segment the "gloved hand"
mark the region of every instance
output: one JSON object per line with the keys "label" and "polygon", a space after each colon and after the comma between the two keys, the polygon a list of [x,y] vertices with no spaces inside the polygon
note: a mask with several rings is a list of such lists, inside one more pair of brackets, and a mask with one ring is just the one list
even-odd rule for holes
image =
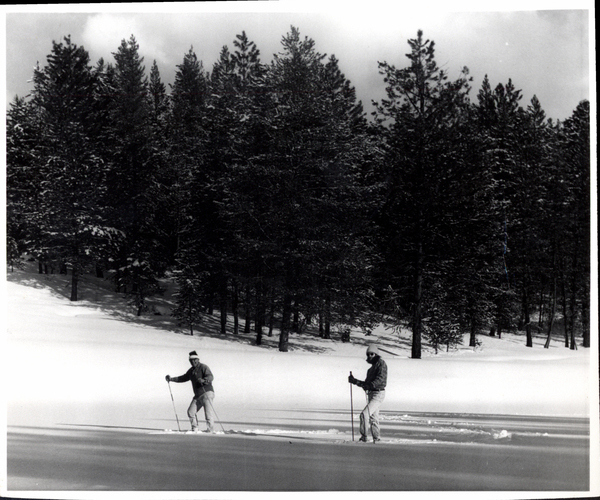
{"label": "gloved hand", "polygon": [[348,378],[349,383],[356,385],[357,385],[358,380],[352,375],[351,374]]}
{"label": "gloved hand", "polygon": [[166,375],[165,379],[168,383],[169,381],[170,383],[171,379],[170,375]]}

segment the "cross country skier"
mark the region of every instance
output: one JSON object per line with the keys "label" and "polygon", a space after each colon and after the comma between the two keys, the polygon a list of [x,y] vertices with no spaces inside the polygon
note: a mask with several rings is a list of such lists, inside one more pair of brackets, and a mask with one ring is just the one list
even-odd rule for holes
{"label": "cross country skier", "polygon": [[207,365],[201,363],[198,355],[195,350],[189,353],[189,361],[192,366],[185,374],[175,377],[165,376],[167,382],[175,382],[179,383],[191,381],[194,392],[194,396],[188,409],[187,413],[190,420],[192,431],[197,431],[197,423],[198,425],[197,412],[203,407],[207,426],[207,432],[213,433],[214,411],[212,401],[214,398],[214,390],[212,384],[214,377],[211,371]]}
{"label": "cross country skier", "polygon": [[387,366],[385,362],[381,357],[378,348],[372,345],[368,347],[366,354],[367,358],[366,361],[372,365],[368,370],[366,378],[364,382],[356,379],[351,374],[348,379],[349,383],[356,385],[366,390],[368,402],[360,416],[360,429],[361,437],[359,441],[363,442],[367,442],[367,434],[366,421],[369,420],[374,443],[380,441],[379,414],[379,409],[385,397],[385,389],[387,382]]}

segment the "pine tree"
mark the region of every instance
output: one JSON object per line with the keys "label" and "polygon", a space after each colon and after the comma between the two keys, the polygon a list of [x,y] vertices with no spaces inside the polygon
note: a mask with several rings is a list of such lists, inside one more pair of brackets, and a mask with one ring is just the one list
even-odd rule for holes
{"label": "pine tree", "polygon": [[476,111],[479,136],[478,144],[482,154],[481,168],[490,173],[493,186],[493,195],[490,201],[492,212],[496,211],[493,223],[497,242],[492,262],[496,267],[498,276],[491,286],[495,308],[495,327],[491,330],[501,337],[502,331],[515,324],[518,312],[519,294],[524,299],[517,286],[517,269],[513,267],[512,257],[519,251],[514,247],[512,236],[516,215],[513,210],[519,187],[516,175],[516,167],[519,163],[520,138],[522,119],[522,110],[518,105],[522,97],[520,90],[516,90],[510,79],[506,85],[498,84],[493,91],[486,75],[478,96]]}
{"label": "pine tree", "polygon": [[164,133],[166,126],[166,121],[168,117],[169,107],[169,102],[165,84],[161,81],[160,72],[156,60],[154,60],[150,73],[148,92],[150,103],[151,122]]}
{"label": "pine tree", "polygon": [[279,345],[281,351],[287,351],[289,334],[301,310],[308,318],[322,309],[326,331],[330,331],[331,325],[346,322],[358,322],[368,297],[369,265],[370,256],[365,226],[363,193],[357,184],[366,144],[364,116],[351,85],[342,74],[334,57],[328,58],[315,50],[315,42],[307,37],[302,39],[298,30],[294,26],[282,40],[283,51],[275,56],[269,71],[269,79],[276,105],[269,119],[269,152],[264,156],[265,179],[272,194],[271,205],[264,216],[268,222],[262,228],[269,236],[275,269],[281,270],[273,282],[278,286],[282,311],[282,327]]}
{"label": "pine tree", "polygon": [[175,170],[171,156],[170,119],[170,99],[166,92],[166,85],[162,82],[156,61],[154,61],[150,73],[148,92],[150,111],[150,156],[151,170],[154,176],[153,182],[149,186],[149,198],[152,202],[153,208],[149,225],[153,228],[155,236],[164,252],[165,265],[169,267],[175,263],[175,257],[178,247],[178,207],[178,197],[174,196],[176,179]]}
{"label": "pine tree", "polygon": [[189,300],[184,298],[185,290],[192,290],[197,296],[193,303],[195,308],[206,307],[211,298],[208,290],[210,281],[207,277],[207,236],[203,226],[208,215],[205,186],[207,182],[206,153],[207,136],[205,125],[206,102],[208,91],[207,76],[200,61],[191,47],[177,67],[174,83],[171,87],[171,114],[169,123],[170,163],[169,177],[170,209],[177,241],[176,254],[176,270],[185,286],[177,303],[177,310],[190,310]]}
{"label": "pine tree", "polygon": [[[557,244],[557,236],[560,232],[556,219],[551,214],[555,212],[555,205],[563,195],[556,183],[557,178],[551,145],[556,135],[547,119],[539,101],[535,95],[526,110],[520,107],[521,91],[516,89],[510,79],[506,85],[498,84],[493,92],[486,77],[479,95],[478,118],[481,132],[484,157],[483,167],[489,170],[495,183],[493,204],[497,207],[496,226],[504,241],[502,247],[502,265],[497,266],[500,286],[496,288],[496,322],[499,336],[503,328],[523,326],[526,333],[526,345],[532,348],[534,328],[542,328],[546,289],[551,286],[551,294],[556,297],[556,275],[561,252]],[[537,307],[538,323],[534,324],[533,317]],[[551,311],[556,307],[551,304]]]}
{"label": "pine tree", "polygon": [[235,174],[234,165],[239,164],[240,140],[243,135],[239,104],[240,100],[240,84],[234,72],[234,62],[228,48],[224,46],[220,53],[219,60],[214,65],[209,84],[210,92],[204,121],[207,132],[207,140],[205,150],[205,159],[206,179],[202,187],[204,198],[206,216],[202,222],[206,238],[205,248],[207,268],[210,274],[211,294],[218,300],[220,317],[220,330],[222,334],[226,333],[229,293],[229,284],[232,278],[233,269],[232,265],[238,253],[236,246],[232,245],[231,235],[235,228],[228,223],[232,220],[223,216],[223,203],[230,177]]}
{"label": "pine tree", "polygon": [[379,217],[381,229],[389,238],[382,243],[386,253],[388,282],[397,292],[402,302],[399,306],[401,310],[409,311],[412,331],[412,358],[421,358],[421,337],[428,289],[438,268],[450,262],[452,256],[446,253],[452,239],[452,232],[462,211],[453,202],[454,198],[452,190],[455,165],[463,160],[458,157],[464,148],[455,148],[463,142],[461,135],[462,125],[468,116],[468,99],[469,83],[468,70],[464,67],[458,80],[449,81],[446,71],[439,69],[435,60],[435,46],[433,41],[423,39],[423,31],[418,31],[417,38],[408,40],[411,51],[407,56],[411,65],[401,70],[385,62],[378,65],[386,83],[387,98],[376,104],[376,116],[385,140],[388,183],[387,192]]}
{"label": "pine tree", "polygon": [[227,47],[223,47],[219,60],[214,66],[211,78],[211,96],[207,116],[211,137],[209,144],[210,168],[213,181],[211,190],[216,210],[215,219],[219,222],[213,225],[214,240],[212,263],[221,307],[222,329],[225,325],[223,310],[227,305],[229,296],[234,312],[234,333],[239,327],[238,309],[237,305],[241,300],[246,306],[246,326],[249,332],[250,323],[253,318],[257,345],[262,342],[263,327],[265,323],[266,298],[270,280],[265,274],[264,257],[261,247],[260,236],[255,234],[253,224],[248,224],[248,215],[254,212],[257,203],[268,197],[268,192],[256,192],[257,166],[255,159],[266,153],[268,141],[264,139],[268,129],[265,118],[270,107],[270,96],[266,89],[264,66],[260,62],[260,52],[243,31],[233,42],[235,50],[232,54]]}
{"label": "pine tree", "polygon": [[565,121],[559,129],[556,159],[560,167],[559,183],[568,186],[568,193],[563,202],[564,233],[561,245],[565,252],[563,261],[564,289],[565,334],[566,338],[565,345],[573,349],[577,348],[575,337],[577,320],[579,316],[583,339],[583,347],[590,347],[590,326],[589,322],[590,292],[590,191],[590,108],[589,101],[583,101],[578,104],[571,117]]}
{"label": "pine tree", "polygon": [[39,141],[40,133],[42,129],[37,108],[33,106],[31,102],[17,96],[10,104],[7,114],[6,141],[6,194],[7,198],[6,215],[7,247],[7,255],[11,256],[11,261],[16,263],[25,250],[35,254],[40,260],[43,256],[35,252],[35,241],[39,232],[34,221],[34,215],[39,206],[42,189],[42,170],[39,160],[38,149],[41,145]]}
{"label": "pine tree", "polygon": [[154,215],[157,208],[154,202],[152,187],[156,176],[152,145],[151,110],[148,95],[148,82],[136,38],[132,35],[129,40],[122,40],[117,52],[113,53],[116,62],[111,83],[114,89],[113,98],[110,102],[109,127],[107,134],[107,155],[110,166],[106,202],[112,211],[112,216],[126,237],[116,257],[116,272],[114,276],[117,288],[129,294],[139,316],[145,309],[145,302],[147,297],[160,292],[158,281],[167,264],[167,253],[159,239],[154,236]]}
{"label": "pine tree", "polygon": [[96,78],[89,63],[89,56],[85,49],[72,43],[70,37],[65,37],[64,44],[53,42],[52,53],[47,57],[48,65],[34,72],[34,87],[32,105],[36,110],[39,130],[38,145],[34,150],[37,158],[28,166],[37,174],[41,188],[27,218],[32,237],[33,251],[63,268],[70,267],[72,273],[71,286],[71,301],[77,301],[79,276],[101,257],[106,247],[121,236],[110,224],[101,200],[105,189],[105,172],[104,163],[99,152],[99,145],[95,139],[97,114],[96,99]]}
{"label": "pine tree", "polygon": [[175,297],[176,301],[176,305],[172,312],[173,316],[188,327],[190,331],[190,335],[194,336],[194,325],[198,324],[202,319],[205,308],[205,298],[203,294],[203,289],[202,278],[195,273],[193,269],[187,268],[175,270],[174,275],[177,285],[177,291]]}

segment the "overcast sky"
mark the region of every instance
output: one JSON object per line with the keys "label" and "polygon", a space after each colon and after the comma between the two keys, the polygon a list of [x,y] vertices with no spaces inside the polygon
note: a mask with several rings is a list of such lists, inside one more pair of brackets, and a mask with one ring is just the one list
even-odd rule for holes
{"label": "overcast sky", "polygon": [[6,36],[5,95],[8,103],[17,95],[24,96],[31,90],[30,80],[37,60],[44,66],[54,40],[59,41],[69,33],[74,44],[85,46],[94,65],[102,56],[107,62],[114,62],[113,56],[122,40],[134,35],[138,42],[147,72],[156,59],[164,83],[172,83],[177,66],[191,46],[206,68],[210,70],[224,44],[233,50],[233,40],[243,29],[259,49],[262,63],[270,62],[274,53],[281,52],[281,38],[295,25],[302,35],[313,39],[319,52],[336,56],[342,70],[354,86],[367,111],[371,111],[370,101],[384,98],[384,79],[378,72],[377,61],[385,61],[398,67],[407,66],[408,39],[416,37],[417,29],[423,29],[425,38],[435,40],[437,64],[447,70],[451,79],[458,78],[462,66],[467,66],[473,78],[471,98],[474,102],[485,74],[489,75],[492,86],[512,80],[516,87],[523,90],[522,105],[526,107],[533,95],[537,95],[548,117],[561,120],[568,118],[581,99],[590,99],[590,30],[590,24],[594,19],[593,3],[576,0],[569,2],[502,2],[503,11],[474,11],[466,4],[446,2],[443,11],[438,2],[422,2],[423,10],[408,10],[403,2],[333,2],[325,0],[314,3],[305,1],[299,4],[270,2],[133,4],[71,5],[61,9],[57,6],[4,7]]}

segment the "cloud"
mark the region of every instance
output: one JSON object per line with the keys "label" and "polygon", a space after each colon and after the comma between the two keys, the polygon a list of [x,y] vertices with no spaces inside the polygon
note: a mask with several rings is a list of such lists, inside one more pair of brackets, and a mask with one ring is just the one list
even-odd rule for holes
{"label": "cloud", "polygon": [[[401,68],[407,64],[408,39],[415,38],[418,29],[422,29],[425,37],[435,40],[437,65],[448,71],[450,78],[458,78],[461,67],[468,66],[474,79],[472,97],[476,94],[484,75],[488,74],[493,85],[512,79],[516,86],[524,90],[524,105],[535,92],[549,115],[561,119],[568,116],[580,100],[589,96],[588,49],[588,11],[451,11],[438,8],[407,9],[401,2],[386,5],[374,0],[366,9],[346,4],[327,9],[323,8],[285,9],[285,2],[268,2],[272,12],[257,8],[258,2],[235,2],[246,6],[246,12],[226,12],[218,1],[210,10],[203,1],[204,11],[182,11],[179,4],[153,4],[151,12],[131,4],[110,4],[110,11],[75,12],[59,14],[50,12],[6,15],[6,66],[7,96],[24,95],[31,86],[26,83],[37,60],[43,65],[52,47],[52,40],[61,41],[63,36],[71,33],[73,42],[86,48],[93,66],[101,58],[112,64],[122,40],[135,36],[146,70],[157,60],[163,82],[170,83],[190,46],[209,72],[225,44],[232,50],[235,36],[244,30],[260,51],[262,63],[269,63],[275,53],[282,52],[281,41],[292,25],[300,29],[301,36],[314,39],[318,52],[336,56],[342,70],[356,88],[359,97],[365,105],[384,96],[384,84],[376,63],[382,60]],[[163,5],[161,13],[155,5]]]}
{"label": "cloud", "polygon": [[[134,15],[112,14],[105,13],[101,14],[93,14],[88,17],[85,24],[82,35],[84,46],[89,47],[90,53],[98,54],[98,58],[102,57],[112,62],[112,58],[109,55],[116,52],[122,40],[129,40],[133,34],[139,44],[148,45],[153,39],[147,35],[147,30],[143,23],[139,23],[139,16]],[[161,57],[159,47],[153,47],[152,51],[155,57]]]}

